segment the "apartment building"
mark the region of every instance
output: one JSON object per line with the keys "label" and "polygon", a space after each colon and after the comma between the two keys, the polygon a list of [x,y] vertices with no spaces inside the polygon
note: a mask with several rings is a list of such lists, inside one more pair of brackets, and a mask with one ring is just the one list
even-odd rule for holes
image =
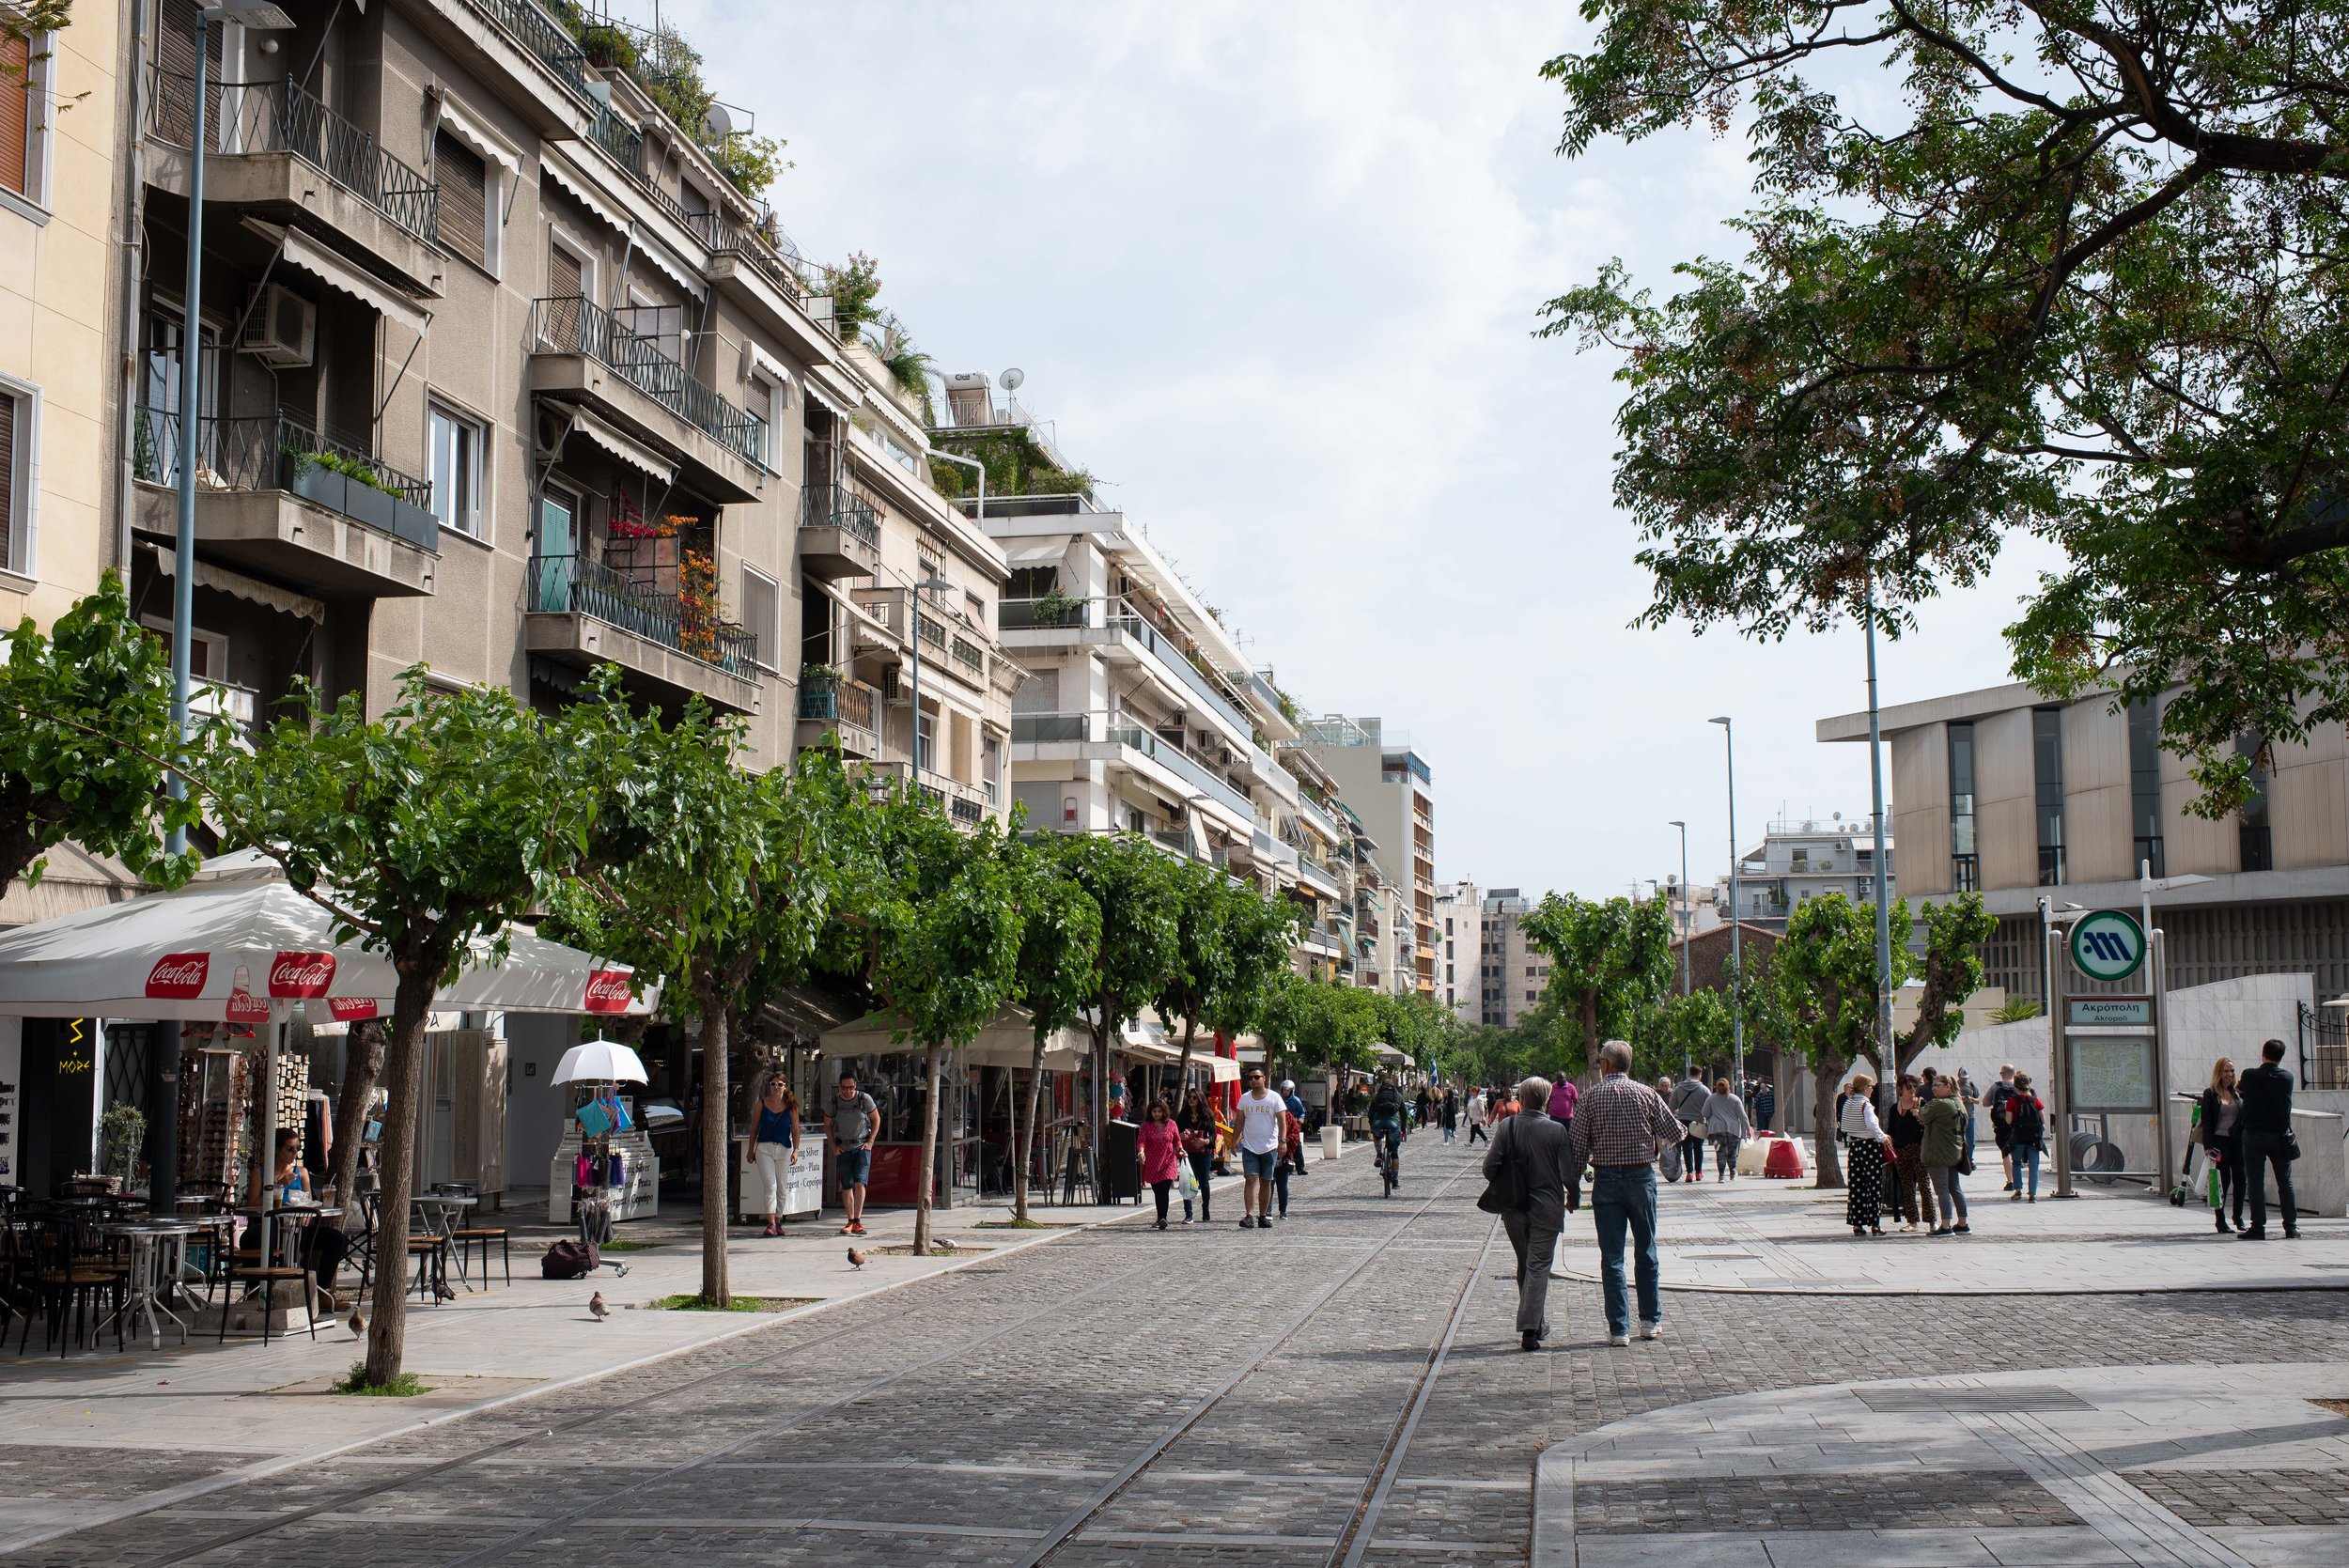
{"label": "apartment building", "polygon": [[[2177,988],[2261,972],[2313,972],[2321,995],[2349,991],[2349,738],[2336,725],[2303,745],[2272,745],[2247,736],[2237,745],[2256,762],[2256,791],[2239,814],[2217,822],[2188,813],[2200,793],[2185,760],[2160,746],[2158,703],[2114,712],[2108,691],[2094,691],[2071,704],[2050,704],[2026,684],[2008,684],[1884,708],[1881,726],[1890,749],[1892,827],[1902,846],[1901,889],[1916,904],[1978,892],[1999,926],[1984,951],[1986,983],[2029,997],[2042,994],[2041,906],[2139,908],[2141,874],[2150,870],[2155,920],[2167,932],[2170,985]],[[1863,711],[1820,720],[1821,741],[1866,741],[1867,717]]]}
{"label": "apartment building", "polygon": [[0,40],[0,628],[12,628],[27,613],[42,628],[96,587],[103,568],[123,566],[113,475],[105,458],[117,412],[116,389],[104,367],[119,357],[120,319],[114,308],[120,195],[118,141],[126,87],[119,70],[119,19],[114,8],[84,5],[65,29]]}
{"label": "apartment building", "polygon": [[[196,668],[214,700],[245,720],[268,718],[299,677],[380,707],[412,664],[452,685],[498,686],[554,705],[607,662],[636,698],[671,710],[696,697],[744,722],[753,764],[771,767],[825,733],[877,768],[910,773],[965,820],[1003,811],[1010,689],[1019,677],[990,634],[1005,571],[1001,551],[935,492],[918,402],[833,314],[831,273],[804,262],[721,166],[712,128],[672,121],[635,69],[627,28],[574,33],[529,0],[386,0],[373,7],[302,7],[293,30],[205,29],[203,296],[193,354],[184,339],[196,0],[160,0],[136,48],[142,252],[123,450],[139,612],[164,626],[175,571],[194,571]],[[191,361],[197,414],[195,562],[172,554],[182,383]]]}
{"label": "apartment building", "polygon": [[1522,928],[1522,918],[1534,905],[1517,888],[1490,889],[1484,898],[1480,962],[1481,1022],[1501,1027],[1513,1027],[1538,1003],[1548,985],[1552,962],[1548,955],[1529,945]]}
{"label": "apartment building", "polygon": [[[1738,919],[1745,924],[1782,932],[1793,910],[1807,899],[1829,892],[1841,893],[1853,902],[1873,905],[1876,897],[1874,834],[1865,820],[1847,822],[1837,813],[1827,821],[1784,819],[1767,826],[1761,847],[1741,855],[1735,890]],[[1886,841],[1887,878],[1890,897],[1898,897],[1894,835],[1888,831]],[[1714,905],[1719,911],[1731,908],[1731,878],[1722,873],[1714,891]]]}
{"label": "apartment building", "polygon": [[1395,962],[1408,973],[1409,985],[1433,999],[1438,993],[1439,927],[1437,923],[1432,777],[1428,765],[1407,745],[1388,745],[1380,718],[1331,714],[1303,725],[1302,746],[1338,784],[1343,800],[1356,812],[1387,880],[1408,892],[1408,932],[1399,934]]}
{"label": "apartment building", "polygon": [[1353,973],[1351,833],[1333,814],[1335,780],[1292,745],[1299,737],[1287,705],[1266,675],[1251,669],[1234,635],[1135,523],[1096,503],[1046,428],[1007,395],[1001,407],[986,376],[951,376],[944,421],[932,434],[943,451],[979,453],[1024,478],[1013,489],[962,498],[967,514],[1002,548],[1009,575],[998,619],[1004,647],[1028,676],[1011,700],[1010,791],[1039,831],[1141,833],[1171,853],[1213,862],[1297,905],[1301,928],[1294,958],[1300,973],[1338,980]]}
{"label": "apartment building", "polygon": [[1437,1000],[1468,1023],[1483,1021],[1483,944],[1484,892],[1472,879],[1463,878],[1439,885],[1436,904],[1440,939]]}

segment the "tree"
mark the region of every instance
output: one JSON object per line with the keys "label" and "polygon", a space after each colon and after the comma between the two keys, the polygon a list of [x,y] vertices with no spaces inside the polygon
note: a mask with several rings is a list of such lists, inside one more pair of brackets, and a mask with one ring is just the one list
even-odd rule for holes
{"label": "tree", "polygon": [[[165,855],[164,835],[197,824],[199,801],[165,796],[167,764],[180,753],[171,719],[172,687],[168,648],[133,619],[120,578],[108,570],[97,592],[72,605],[44,638],[28,616],[7,638],[6,660],[0,661],[0,889],[22,875],[29,885],[39,880],[47,850],[69,839],[96,853],[113,855],[144,879],[168,887],[181,884],[199,862],[197,854]],[[187,761],[201,768],[217,732],[200,724]]]}
{"label": "tree", "polygon": [[630,706],[611,688],[572,710],[579,743],[609,765],[599,827],[604,863],[584,867],[556,904],[557,924],[575,940],[634,965],[641,982],[658,980],[670,1014],[689,1025],[702,1062],[702,1300],[718,1309],[731,1304],[726,1251],[731,1159],[730,1020],[807,973],[833,901],[851,874],[851,815],[869,809],[832,751],[804,752],[796,769],[754,774],[742,766],[743,724],[693,700],[674,723]]}
{"label": "tree", "polygon": [[1016,991],[1024,924],[1018,845],[988,821],[971,832],[956,828],[937,802],[908,780],[894,787],[879,809],[871,838],[876,874],[858,886],[849,913],[863,932],[865,985],[894,1017],[892,1038],[922,1043],[926,1085],[920,1172],[916,1184],[915,1256],[928,1255],[944,1049],[968,1044]]}
{"label": "tree", "polygon": [[1099,988],[1098,967],[1102,923],[1100,909],[1067,868],[1065,851],[1081,839],[1048,832],[1028,843],[1021,860],[1023,923],[1015,974],[1014,1001],[1032,1015],[1034,1039],[1025,1113],[1013,1132],[1015,1221],[1024,1223],[1029,1219],[1029,1172],[1041,1108],[1045,1045],[1054,1034],[1075,1023]]}
{"label": "tree", "polygon": [[[2020,675],[2058,698],[2110,682],[2121,703],[2151,702],[2178,683],[2160,721],[2167,744],[2197,758],[2203,815],[2223,816],[2243,800],[2251,764],[2232,744],[2244,733],[2294,742],[2349,717],[2349,303],[2335,285],[2349,235],[2349,138],[2338,107],[2349,85],[2344,11],[2332,0],[1937,0],[1926,5],[1822,0],[1757,7],[1709,0],[1586,0],[1596,40],[1545,66],[1567,97],[1562,152],[1577,157],[1603,135],[1636,140],[1702,118],[1719,134],[1750,111],[1758,204],[1736,224],[1746,260],[1682,263],[1683,290],[1658,304],[1616,264],[1548,305],[1544,329],[1624,354],[1615,495],[1640,526],[1656,588],[1647,624],[1682,617],[1768,637],[1860,613],[1873,587],[1896,635],[1916,600],[1980,582],[2010,534],[2036,535],[2067,554],[2008,631]],[[1822,73],[1851,73],[1869,85],[1855,106],[1821,85]]]}
{"label": "tree", "polygon": [[1669,1073],[1704,1074],[1711,1067],[1731,1059],[1734,1038],[1733,1014],[1727,991],[1709,988],[1669,994],[1657,1008],[1648,1026],[1633,1036],[1638,1061],[1635,1071],[1649,1079]]}
{"label": "tree", "polygon": [[1674,970],[1670,907],[1659,899],[1640,903],[1620,896],[1601,902],[1551,893],[1519,922],[1529,945],[1552,958],[1550,987],[1562,997],[1562,1032],[1574,1055],[1573,1076],[1588,1081],[1598,1071],[1598,1052],[1609,1038],[1628,1036],[1668,989]]}
{"label": "tree", "polygon": [[1214,864],[1184,861],[1171,866],[1175,942],[1153,1000],[1162,1018],[1184,1020],[1176,1083],[1185,1082],[1201,1024],[1211,1032],[1246,1029],[1261,1005],[1266,986],[1288,971],[1298,919],[1293,908],[1233,879]]}
{"label": "tree", "polygon": [[[1813,1107],[1818,1187],[1834,1188],[1844,1185],[1833,1141],[1835,1094],[1846,1071],[1866,1050],[1875,1034],[1877,1012],[1877,970],[1873,906],[1855,905],[1841,893],[1828,893],[1799,902],[1789,916],[1785,936],[1774,951],[1764,1001],[1778,1040],[1814,1074]],[[1894,986],[1906,976],[1906,946],[1896,942],[1892,949]]]}
{"label": "tree", "polygon": [[[1153,996],[1174,962],[1177,934],[1171,886],[1173,860],[1135,834],[1073,835],[1063,852],[1066,871],[1100,912],[1101,928],[1093,995],[1088,999],[1094,1042],[1094,1083],[1106,1086],[1111,1043],[1118,1028]],[[1097,1171],[1106,1114],[1106,1100],[1097,1087],[1092,1113],[1092,1141]]]}
{"label": "tree", "polygon": [[588,853],[598,800],[597,757],[559,722],[543,720],[502,691],[435,691],[419,666],[403,675],[398,700],[379,719],[369,721],[357,692],[331,706],[304,692],[306,715],[278,722],[252,755],[223,757],[210,774],[215,803],[236,835],[278,862],[291,884],[335,916],[338,941],[355,937],[388,958],[397,979],[382,1070],[390,1094],[381,1145],[377,1258],[366,1376],[379,1386],[397,1376],[403,1353],[409,1202],[412,1190],[422,1038],[435,992],[456,976],[473,940],[536,908]]}
{"label": "tree", "polygon": [[[1984,971],[1980,949],[1997,930],[1997,920],[1987,912],[1979,894],[1968,893],[1947,903],[1925,906],[1921,919],[1925,928],[1924,953],[1917,967],[1924,979],[1916,1020],[1897,1047],[1898,1071],[1906,1072],[1927,1047],[1948,1048],[1964,1029],[1963,1003],[1982,986]],[[1898,941],[1913,929],[1905,899],[1893,904],[1891,924]]]}

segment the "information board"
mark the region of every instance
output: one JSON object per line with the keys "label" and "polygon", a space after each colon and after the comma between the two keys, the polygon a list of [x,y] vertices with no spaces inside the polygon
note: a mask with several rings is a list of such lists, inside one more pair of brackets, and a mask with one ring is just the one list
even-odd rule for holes
{"label": "information board", "polygon": [[2155,1041],[2151,1035],[2066,1035],[2070,1111],[2081,1114],[2153,1114],[2156,1109],[2154,1064]]}

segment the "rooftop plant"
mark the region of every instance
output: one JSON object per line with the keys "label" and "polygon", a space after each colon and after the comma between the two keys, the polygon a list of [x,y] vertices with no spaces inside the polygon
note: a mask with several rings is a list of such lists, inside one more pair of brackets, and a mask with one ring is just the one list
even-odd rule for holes
{"label": "rooftop plant", "polygon": [[[1026,429],[1013,428],[965,436],[952,430],[933,431],[934,441],[953,440],[957,449],[985,466],[988,496],[1077,494],[1092,499],[1096,480],[1085,470],[1066,471],[1055,466]],[[957,465],[933,462],[932,473],[937,489],[953,500],[975,493],[976,484],[969,470]]]}
{"label": "rooftop plant", "polygon": [[762,195],[786,163],[781,157],[785,142],[748,132],[737,132],[711,144],[703,142],[703,126],[717,98],[701,74],[703,57],[671,23],[647,31],[594,16],[577,0],[549,0],[549,7],[594,66],[627,73],[680,131],[702,146],[719,170],[744,197]]}

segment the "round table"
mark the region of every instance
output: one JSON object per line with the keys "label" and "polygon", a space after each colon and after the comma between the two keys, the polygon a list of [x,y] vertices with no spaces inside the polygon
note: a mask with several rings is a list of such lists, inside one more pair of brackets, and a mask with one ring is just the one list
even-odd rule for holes
{"label": "round table", "polygon": [[[453,1232],[465,1210],[477,1206],[478,1196],[452,1193],[424,1193],[411,1195],[411,1210],[426,1230],[440,1240],[445,1255],[456,1252]],[[457,1257],[459,1280],[470,1293],[472,1287],[464,1257]]]}
{"label": "round table", "polygon": [[[180,1333],[183,1344],[187,1342],[187,1324],[162,1300],[164,1282],[178,1283],[187,1240],[202,1228],[195,1221],[154,1218],[102,1223],[98,1228],[101,1234],[127,1242],[130,1251],[122,1305],[108,1322],[120,1318],[132,1327],[144,1317],[152,1348],[160,1350],[161,1320],[169,1317]],[[171,1274],[164,1275],[164,1259],[171,1259]]]}

